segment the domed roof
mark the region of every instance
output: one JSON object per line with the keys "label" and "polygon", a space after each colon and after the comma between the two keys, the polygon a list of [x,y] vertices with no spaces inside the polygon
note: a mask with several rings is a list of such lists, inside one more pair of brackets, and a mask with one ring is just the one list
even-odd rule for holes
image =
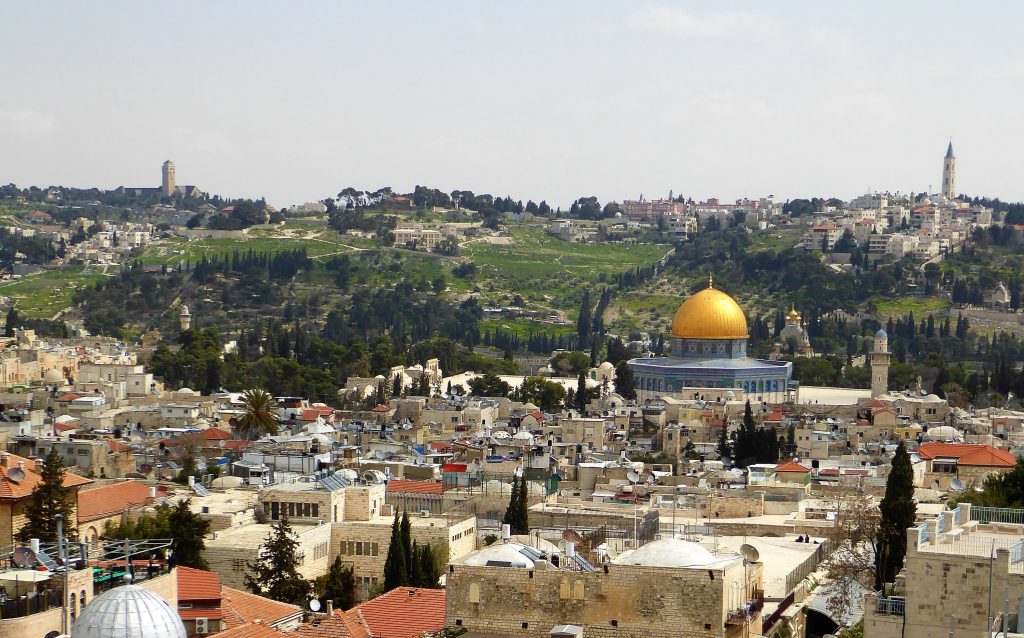
{"label": "domed roof", "polygon": [[71,638],[187,638],[186,630],[177,612],[160,596],[144,588],[133,585],[124,585],[110,590],[94,598],[83,610],[71,629]]}
{"label": "domed roof", "polygon": [[719,560],[705,548],[699,544],[676,538],[663,538],[646,544],[635,550],[621,555],[612,562],[618,564],[657,567],[697,567],[709,565]]}
{"label": "domed roof", "polygon": [[671,337],[689,339],[745,339],[749,336],[745,314],[738,304],[728,295],[712,287],[709,282],[709,287],[696,293],[681,304],[673,319]]}
{"label": "domed roof", "polygon": [[59,370],[53,368],[44,372],[44,381],[47,383],[64,383],[65,379],[63,375]]}
{"label": "domed roof", "polygon": [[615,366],[608,361],[603,361],[598,367],[599,369],[606,370],[610,370],[608,369],[614,370]]}
{"label": "domed roof", "polygon": [[464,560],[464,564],[470,566],[497,566],[533,569],[534,561],[531,557],[532,552],[526,546],[513,542],[499,542],[472,553]]}
{"label": "domed roof", "polygon": [[875,334],[875,338],[878,339],[887,339],[887,332],[883,329],[880,328]]}
{"label": "domed roof", "polygon": [[189,309],[187,305],[181,305],[180,310],[180,315],[189,315],[190,313]]}

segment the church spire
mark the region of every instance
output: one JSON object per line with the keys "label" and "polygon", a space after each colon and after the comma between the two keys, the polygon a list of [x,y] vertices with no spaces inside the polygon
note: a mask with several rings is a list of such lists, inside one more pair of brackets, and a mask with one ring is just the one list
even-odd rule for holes
{"label": "church spire", "polygon": [[954,154],[951,139],[950,140],[945,157],[947,158],[951,158],[955,157]]}

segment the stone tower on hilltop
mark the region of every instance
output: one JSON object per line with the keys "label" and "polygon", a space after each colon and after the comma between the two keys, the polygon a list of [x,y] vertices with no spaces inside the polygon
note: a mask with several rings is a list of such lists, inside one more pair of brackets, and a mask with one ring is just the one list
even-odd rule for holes
{"label": "stone tower on hilltop", "polygon": [[176,189],[175,166],[169,159],[162,164],[162,183],[161,192],[164,197],[170,197],[174,194]]}
{"label": "stone tower on hilltop", "polygon": [[884,329],[879,329],[875,334],[873,350],[870,355],[870,361],[872,373],[871,380],[871,394],[872,398],[879,396],[887,391],[888,379],[888,374],[890,362],[890,355],[887,344],[888,339],[887,334]]}
{"label": "stone tower on hilltop", "polygon": [[950,141],[943,163],[942,188],[942,193],[946,198],[951,200],[956,197],[956,158],[953,151],[952,143]]}

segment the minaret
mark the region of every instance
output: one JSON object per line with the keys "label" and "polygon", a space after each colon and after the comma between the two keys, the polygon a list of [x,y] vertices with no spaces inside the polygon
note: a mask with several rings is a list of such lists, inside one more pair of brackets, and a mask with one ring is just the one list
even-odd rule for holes
{"label": "minaret", "polygon": [[947,151],[945,155],[943,164],[942,187],[942,193],[947,199],[951,200],[956,197],[956,160],[951,141],[950,142]]}
{"label": "minaret", "polygon": [[172,197],[176,189],[175,166],[169,159],[162,164],[162,186],[161,188],[163,197]]}
{"label": "minaret", "polygon": [[189,309],[186,305],[182,305],[180,311],[179,315],[180,327],[182,332],[188,331],[191,327],[192,319]]}
{"label": "minaret", "polygon": [[890,355],[887,345],[887,334],[884,329],[879,329],[875,334],[873,350],[870,355],[870,360],[872,373],[871,382],[871,394],[872,398],[879,396],[887,391],[888,377],[888,373],[890,362]]}

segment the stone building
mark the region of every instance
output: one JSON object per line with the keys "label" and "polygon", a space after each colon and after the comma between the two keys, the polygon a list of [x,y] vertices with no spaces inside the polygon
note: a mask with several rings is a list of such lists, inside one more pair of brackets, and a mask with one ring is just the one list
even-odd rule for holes
{"label": "stone building", "polygon": [[485,548],[449,565],[446,583],[446,626],[479,633],[545,637],[558,625],[580,626],[584,636],[643,638],[739,638],[760,630],[763,597],[761,564],[748,562],[736,553],[713,554],[701,545],[676,538],[663,538],[626,552],[598,568],[580,559],[569,545],[563,554],[545,554],[533,548],[505,540]]}
{"label": "stone building", "polygon": [[962,503],[957,509],[944,512],[935,518],[907,531],[907,559],[889,596],[868,595],[865,600],[864,637],[869,638],[928,638],[951,635],[961,638],[987,638],[992,635],[990,628],[1000,629],[1005,614],[1011,635],[1019,635],[1024,624],[1019,624],[1019,610],[1024,600],[1024,564],[1021,559],[1024,548],[1024,510],[976,507]]}

